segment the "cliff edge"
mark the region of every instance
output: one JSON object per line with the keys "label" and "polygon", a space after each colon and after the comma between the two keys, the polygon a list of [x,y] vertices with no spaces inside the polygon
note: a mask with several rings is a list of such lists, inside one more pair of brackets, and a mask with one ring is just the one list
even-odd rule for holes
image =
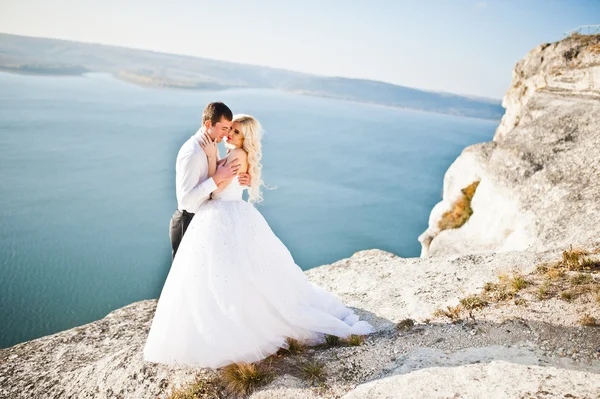
{"label": "cliff edge", "polygon": [[513,81],[502,102],[506,110],[492,142],[468,146],[450,167],[444,178],[443,199],[432,209],[428,229],[418,238],[422,245],[422,256],[434,256],[466,253],[526,250],[539,251],[576,244],[587,245],[599,235],[600,227],[600,35],[574,35],[558,42],[541,45],[530,51],[524,59],[517,63],[513,71]]}

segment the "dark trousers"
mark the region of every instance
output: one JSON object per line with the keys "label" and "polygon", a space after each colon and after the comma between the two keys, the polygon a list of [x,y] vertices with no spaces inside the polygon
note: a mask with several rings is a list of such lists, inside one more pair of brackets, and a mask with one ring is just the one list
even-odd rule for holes
{"label": "dark trousers", "polygon": [[191,221],[195,214],[184,211],[176,210],[171,219],[170,224],[170,234],[169,234],[172,246],[172,256],[174,260],[174,258],[183,237]]}

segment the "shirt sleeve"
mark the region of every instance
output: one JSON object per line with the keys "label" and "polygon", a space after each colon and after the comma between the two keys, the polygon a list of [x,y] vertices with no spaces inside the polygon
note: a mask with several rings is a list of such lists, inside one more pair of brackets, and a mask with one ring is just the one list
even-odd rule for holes
{"label": "shirt sleeve", "polygon": [[199,158],[193,154],[189,154],[181,159],[181,174],[180,187],[182,195],[180,200],[182,208],[190,212],[194,212],[209,198],[211,193],[218,188],[212,177],[198,184],[201,175],[202,165]]}

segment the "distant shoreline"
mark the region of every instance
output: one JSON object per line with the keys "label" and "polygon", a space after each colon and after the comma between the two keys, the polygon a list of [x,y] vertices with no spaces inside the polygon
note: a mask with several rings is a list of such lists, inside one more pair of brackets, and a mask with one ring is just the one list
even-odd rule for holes
{"label": "distant shoreline", "polygon": [[76,76],[83,77],[88,74],[102,74],[110,76],[119,81],[129,84],[144,88],[191,91],[221,91],[246,89],[265,90],[271,90],[285,93],[310,97],[336,100],[381,107],[427,113],[488,121],[499,122],[501,118],[490,118],[467,115],[457,113],[441,112],[427,109],[406,107],[359,100],[332,95],[312,93],[308,91],[298,90],[283,90],[275,88],[246,87],[217,85],[208,85],[201,87],[184,82],[161,80],[152,79],[152,76],[145,80],[143,76],[125,72],[110,72],[87,70],[79,72],[71,72],[63,70],[59,72],[55,72],[39,70],[26,70],[14,68],[10,68],[0,65],[0,72],[11,73],[21,75],[53,77],[72,77]]}
{"label": "distant shoreline", "polygon": [[223,85],[213,82],[181,81],[151,76],[147,76],[126,71],[120,71],[110,74],[120,80],[132,83],[137,85],[147,87],[191,90],[223,90],[239,88],[239,87],[227,85]]}
{"label": "distant shoreline", "polygon": [[0,65],[0,71],[21,74],[32,75],[55,76],[81,76],[86,73],[91,71],[86,68],[79,66],[56,66],[32,64],[25,64],[23,65]]}
{"label": "distant shoreline", "polygon": [[98,72],[111,73],[121,80],[148,87],[172,88],[190,90],[224,90],[234,88],[257,88],[270,89],[324,98],[341,99],[360,103],[381,105],[395,108],[421,110],[428,112],[499,121],[505,113],[500,100],[477,98],[472,96],[425,90],[369,79],[362,79],[333,76],[322,76],[271,67],[223,61],[199,57],[156,52],[145,50],[44,38],[38,38],[0,33],[0,63],[2,70],[10,72],[62,76],[79,76],[86,72]]}

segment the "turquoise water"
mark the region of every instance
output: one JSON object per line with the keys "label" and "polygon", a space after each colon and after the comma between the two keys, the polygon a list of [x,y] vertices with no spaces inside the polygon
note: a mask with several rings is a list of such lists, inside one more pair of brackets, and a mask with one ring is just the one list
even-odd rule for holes
{"label": "turquoise water", "polygon": [[142,88],[99,74],[82,77],[43,77],[0,73],[0,348],[100,319],[112,310],[138,300],[158,297],[170,264],[169,219],[176,206],[174,186],[174,161],[180,145],[199,127],[204,104],[222,99],[236,112],[253,114],[264,124],[264,180],[275,190],[267,191],[260,210],[304,270],[348,257],[358,250],[378,248],[409,258],[420,254],[418,235],[426,228],[430,209],[440,199],[444,172],[467,144],[491,140],[497,122],[404,110],[262,90],[234,90],[218,92],[198,92]]}

